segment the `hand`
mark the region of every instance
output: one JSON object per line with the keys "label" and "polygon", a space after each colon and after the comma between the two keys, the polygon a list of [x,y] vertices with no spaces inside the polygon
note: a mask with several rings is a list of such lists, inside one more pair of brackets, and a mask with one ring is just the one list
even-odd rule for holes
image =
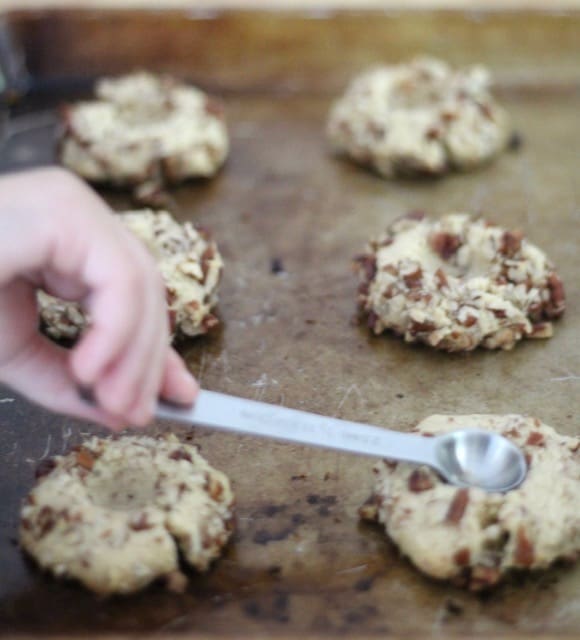
{"label": "hand", "polygon": [[[164,287],[154,261],[142,244],[127,231],[102,200],[73,175],[61,169],[51,168],[0,177],[0,380],[26,396],[50,409],[99,422],[115,430],[130,424],[143,427],[151,420],[156,400],[160,397],[182,404],[193,403],[199,387],[175,351],[170,346]],[[73,349],[67,350],[53,343],[39,333],[36,291],[39,287],[60,298],[80,301],[91,317],[91,324]],[[78,387],[90,388],[97,402],[97,407],[90,407],[79,396]]]}

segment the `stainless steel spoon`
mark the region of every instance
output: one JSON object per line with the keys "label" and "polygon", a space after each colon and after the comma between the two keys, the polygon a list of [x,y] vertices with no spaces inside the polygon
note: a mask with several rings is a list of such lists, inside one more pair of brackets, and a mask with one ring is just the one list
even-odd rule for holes
{"label": "stainless steel spoon", "polygon": [[427,465],[440,473],[449,482],[460,487],[478,487],[489,492],[506,492],[519,486],[526,477],[527,465],[522,451],[507,439],[495,433],[469,428],[430,438],[342,420],[204,390],[199,395],[194,408],[182,408],[160,402],[156,411],[156,417],[215,428],[360,454],[393,459]]}

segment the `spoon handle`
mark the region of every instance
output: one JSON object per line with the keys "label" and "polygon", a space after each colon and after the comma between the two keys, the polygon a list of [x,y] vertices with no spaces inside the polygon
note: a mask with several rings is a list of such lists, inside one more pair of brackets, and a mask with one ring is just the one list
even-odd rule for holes
{"label": "spoon handle", "polygon": [[160,402],[155,415],[160,418],[281,440],[377,457],[385,457],[424,464],[437,467],[434,439],[385,429],[245,399],[210,391],[202,390],[193,408],[181,408]]}

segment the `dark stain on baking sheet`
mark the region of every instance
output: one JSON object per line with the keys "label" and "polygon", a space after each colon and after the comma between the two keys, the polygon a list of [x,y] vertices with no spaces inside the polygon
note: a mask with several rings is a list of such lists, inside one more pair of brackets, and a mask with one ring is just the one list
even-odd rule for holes
{"label": "dark stain on baking sheet", "polygon": [[[4,171],[54,162],[57,106],[64,100],[87,94],[94,76],[142,67],[178,73],[225,97],[233,147],[225,168],[213,181],[192,181],[170,191],[177,216],[209,227],[227,257],[218,313],[223,323],[209,335],[177,344],[202,387],[406,431],[431,413],[520,412],[536,415],[566,434],[577,434],[580,314],[579,191],[579,14],[543,13],[298,13],[255,12],[208,15],[121,11],[40,11],[7,17],[25,51],[34,91],[0,118],[0,169]],[[189,585],[183,594],[168,593],[161,583],[131,597],[99,599],[72,582],[56,581],[25,559],[15,544],[19,505],[32,483],[37,463],[78,444],[83,437],[103,430],[37,409],[4,387],[0,391],[0,571],[0,633],[76,636],[157,632],[239,636],[368,635],[473,637],[479,633],[514,637],[574,635],[580,627],[580,568],[561,568],[511,581],[481,598],[421,576],[386,539],[382,527],[358,523],[357,510],[371,491],[373,460],[168,423],[158,423],[151,432],[172,431],[201,445],[204,456],[232,478],[237,498],[237,530],[223,557],[203,576],[187,570]],[[434,213],[470,209],[512,228],[522,229],[555,260],[568,290],[569,310],[551,340],[523,343],[510,353],[479,352],[451,356],[408,345],[394,336],[373,336],[364,325],[353,327],[357,283],[349,265],[368,240],[404,211],[419,209]],[[484,62],[496,72],[504,102],[524,143],[481,170],[433,182],[389,182],[332,156],[324,137],[324,122],[332,99],[355,72],[375,62],[396,60],[427,51],[457,63]],[[117,190],[100,191],[117,210],[133,207],[130,194]]]}
{"label": "dark stain on baking sheet", "polygon": [[253,542],[260,545],[266,545],[271,542],[275,542],[284,540],[294,533],[295,527],[289,526],[275,531],[270,531],[266,529],[259,529],[252,538]]}

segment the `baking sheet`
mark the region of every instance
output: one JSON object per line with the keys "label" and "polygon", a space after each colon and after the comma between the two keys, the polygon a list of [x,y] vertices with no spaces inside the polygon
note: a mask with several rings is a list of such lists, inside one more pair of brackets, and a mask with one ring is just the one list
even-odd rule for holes
{"label": "baking sheet", "polygon": [[[223,326],[211,335],[180,345],[191,369],[206,388],[288,406],[405,430],[430,413],[519,412],[536,415],[566,434],[577,434],[580,409],[579,176],[579,15],[520,14],[324,13],[310,15],[269,13],[192,14],[115,12],[16,13],[9,19],[25,50],[36,90],[12,111],[0,152],[0,169],[7,170],[53,161],[54,106],[81,91],[94,74],[148,67],[177,72],[225,96],[233,148],[224,172],[213,181],[194,181],[175,190],[176,216],[212,228],[226,261],[219,311]],[[15,545],[17,513],[39,460],[63,451],[87,434],[99,431],[89,425],[46,413],[3,388],[0,394],[0,487],[0,632],[77,635],[148,632],[278,636],[355,634],[360,635],[572,635],[580,629],[580,568],[558,568],[508,584],[487,597],[477,596],[423,578],[394,550],[377,527],[358,524],[357,509],[371,489],[371,460],[197,429],[193,433],[207,458],[232,477],[238,499],[238,530],[225,555],[205,577],[192,574],[188,592],[177,596],[155,586],[135,597],[100,600],[71,583],[57,583],[23,558]],[[349,262],[369,238],[404,211],[420,208],[436,214],[454,210],[479,210],[503,225],[524,229],[557,262],[568,292],[568,309],[552,340],[523,342],[513,352],[449,355],[409,346],[390,336],[375,337],[354,322],[356,283]],[[330,156],[322,132],[331,99],[352,73],[375,61],[398,59],[426,50],[460,63],[485,62],[498,71],[501,96],[525,142],[521,149],[476,172],[440,180],[388,182]],[[102,192],[119,211],[131,204],[121,192]],[[168,428],[187,435],[182,426],[158,424],[152,432]],[[275,258],[284,265],[281,274],[271,271]]]}

